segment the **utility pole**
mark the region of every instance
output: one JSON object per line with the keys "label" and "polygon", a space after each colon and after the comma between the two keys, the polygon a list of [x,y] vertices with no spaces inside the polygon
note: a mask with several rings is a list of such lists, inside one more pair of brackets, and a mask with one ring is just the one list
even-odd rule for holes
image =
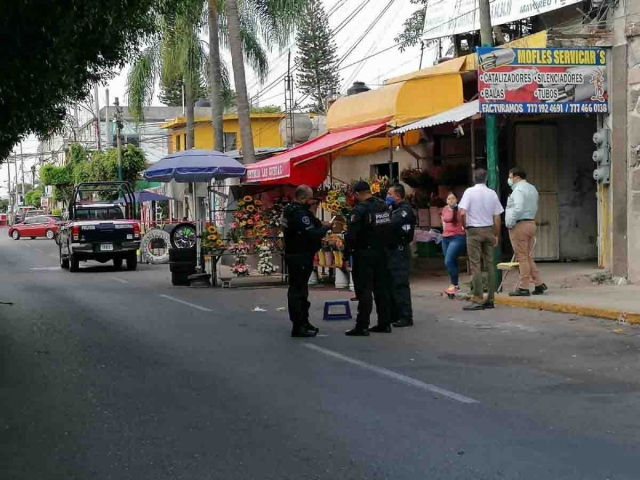
{"label": "utility pole", "polygon": [[[499,194],[498,167],[498,139],[497,120],[495,115],[491,114],[485,114],[486,136],[487,160],[488,182],[488,186]],[[490,47],[494,46],[490,14],[490,0],[479,0],[480,22],[480,29],[481,43],[483,47]]]}
{"label": "utility pole", "polygon": [[420,43],[421,43],[421,52],[420,57],[419,70],[423,69],[422,68],[423,59],[425,47],[425,43],[423,39]]}
{"label": "utility pole", "polygon": [[97,82],[94,87],[95,107],[96,137],[96,146],[97,150],[101,150],[101,131],[100,126],[99,93],[99,88]]}
{"label": "utility pole", "polygon": [[14,175],[15,179],[14,184],[14,206],[16,206],[19,204],[18,191],[18,180],[17,159],[17,155],[18,154],[14,153]]}
{"label": "utility pole", "polygon": [[[488,187],[494,190],[500,196],[499,183],[498,140],[497,117],[492,114],[485,114],[486,141],[487,159]],[[479,0],[480,28],[481,43],[483,47],[494,47],[493,30],[491,25],[490,6],[490,0]],[[500,262],[501,253],[500,242],[494,250],[494,266]],[[500,285],[502,279],[502,275],[501,271],[495,268],[496,285]],[[475,164],[475,157],[473,161]]]}
{"label": "utility pole", "polygon": [[106,106],[105,111],[105,148],[109,148],[111,146],[110,137],[110,129],[111,131],[109,120],[109,104],[110,106],[109,97],[109,90],[107,87],[106,91],[105,106]]}
{"label": "utility pole", "polygon": [[294,100],[294,82],[291,73],[291,51],[288,52],[288,65],[287,74],[285,80],[285,111],[289,119],[289,125],[286,125],[286,119],[285,122],[285,126],[289,133],[290,137],[288,147],[294,146],[295,142],[294,110],[295,109]]}
{"label": "utility pole", "polygon": [[12,215],[13,213],[13,205],[11,191],[11,175],[10,162],[10,158],[7,158],[8,181],[9,206],[11,207],[11,209]]}
{"label": "utility pole", "polygon": [[25,190],[24,169],[24,163],[23,148],[23,144],[21,141],[20,145],[21,165],[21,170],[22,182],[21,193],[23,197],[23,203],[24,205],[25,197]]}
{"label": "utility pole", "polygon": [[121,139],[122,119],[122,111],[119,105],[119,100],[116,96],[114,101],[115,109],[116,136],[116,143],[118,163],[118,177],[119,181],[123,181],[122,162]]}

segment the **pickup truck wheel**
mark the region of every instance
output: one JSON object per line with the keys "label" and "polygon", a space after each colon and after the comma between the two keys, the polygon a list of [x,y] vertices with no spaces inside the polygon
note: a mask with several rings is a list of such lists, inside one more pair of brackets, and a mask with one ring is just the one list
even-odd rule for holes
{"label": "pickup truck wheel", "polygon": [[63,256],[61,246],[59,248],[60,261],[60,265],[62,269],[69,269],[69,259],[64,257]]}
{"label": "pickup truck wheel", "polygon": [[78,272],[79,270],[79,260],[76,254],[70,253],[68,261],[69,261],[69,271],[72,272]]}
{"label": "pickup truck wheel", "polygon": [[123,264],[123,259],[120,257],[113,259],[113,263],[116,270],[120,270],[122,268]]}
{"label": "pickup truck wheel", "polygon": [[133,254],[128,256],[126,261],[127,265],[127,270],[130,271],[134,271],[137,269],[137,265],[138,261],[137,258],[137,254]]}

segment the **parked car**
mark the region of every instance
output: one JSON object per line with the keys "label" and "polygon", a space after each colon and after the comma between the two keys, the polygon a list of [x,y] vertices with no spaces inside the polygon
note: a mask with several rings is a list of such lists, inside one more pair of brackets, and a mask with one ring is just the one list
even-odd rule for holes
{"label": "parked car", "polygon": [[28,210],[25,215],[25,219],[37,216],[45,216],[46,214],[47,213],[43,210],[37,210],[33,209],[35,210]]}
{"label": "parked car", "polygon": [[36,208],[32,206],[19,206],[15,212],[13,219],[13,224],[17,224],[22,222],[24,221],[26,217],[25,216],[28,211],[33,210]]}
{"label": "parked car", "polygon": [[[141,229],[136,217],[136,206],[134,194],[127,182],[93,182],[76,184],[66,217],[68,220],[62,224],[57,239],[61,267],[72,272],[78,272],[80,261],[92,260],[104,263],[112,260],[117,269],[121,268],[125,259],[127,270],[137,270],[137,254],[141,241]],[[89,197],[93,194],[106,196],[109,192],[124,197],[124,205],[103,203],[80,203],[80,199]]]}
{"label": "parked car", "polygon": [[43,215],[28,218],[23,222],[14,225],[9,229],[8,233],[14,240],[18,240],[23,237],[29,237],[32,239],[39,237],[45,237],[49,239],[54,239],[59,229],[59,222],[56,218]]}

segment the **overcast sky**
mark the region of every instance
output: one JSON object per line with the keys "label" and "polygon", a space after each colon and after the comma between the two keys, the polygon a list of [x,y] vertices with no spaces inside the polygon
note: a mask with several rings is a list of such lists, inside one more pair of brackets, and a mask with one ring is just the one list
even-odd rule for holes
{"label": "overcast sky", "polygon": [[[402,23],[418,8],[407,0],[370,0],[365,8],[344,28],[335,36],[339,59],[355,45],[354,49],[342,62],[343,67],[389,47],[395,43],[394,38],[402,29]],[[417,70],[420,62],[420,47],[417,46],[402,52],[395,48],[341,71],[341,90],[343,94],[354,81],[363,81],[373,88],[378,88],[385,79]],[[280,81],[267,91],[262,91],[287,70],[287,50],[283,51],[276,49],[270,55],[270,73],[265,83],[260,85],[252,71],[247,68],[247,82],[251,98],[259,95],[259,105],[284,105],[284,82]],[[327,12],[335,10],[330,17],[330,25],[334,30],[365,0],[323,0]],[[109,88],[110,103],[118,96],[121,104],[126,104],[126,68],[105,87],[100,88],[100,105],[104,107],[106,88]],[[0,165],[0,196],[7,197],[7,165]],[[36,138],[28,138],[23,144],[23,153],[35,152],[38,144]],[[435,60],[435,49],[426,49],[424,53],[423,66],[432,65]],[[376,18],[390,3],[389,8],[363,40],[355,43]],[[30,183],[30,168],[35,159],[27,159],[24,166],[26,182]],[[226,62],[231,66],[230,57],[225,53]],[[293,59],[295,56],[295,48],[292,43],[291,48]],[[302,98],[297,92],[295,96],[297,101]],[[11,173],[13,182],[14,171],[12,164]],[[154,104],[159,104],[156,93]],[[19,153],[19,145],[15,150]]]}

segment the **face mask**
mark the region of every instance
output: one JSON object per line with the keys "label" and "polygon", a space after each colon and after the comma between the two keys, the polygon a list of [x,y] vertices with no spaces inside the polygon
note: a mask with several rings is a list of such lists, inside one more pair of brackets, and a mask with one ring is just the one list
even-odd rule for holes
{"label": "face mask", "polygon": [[507,180],[509,187],[513,187],[514,183],[512,178],[508,178],[508,182]]}
{"label": "face mask", "polygon": [[385,200],[386,204],[389,205],[393,205],[395,203],[395,199],[393,197],[389,196],[387,196]]}

